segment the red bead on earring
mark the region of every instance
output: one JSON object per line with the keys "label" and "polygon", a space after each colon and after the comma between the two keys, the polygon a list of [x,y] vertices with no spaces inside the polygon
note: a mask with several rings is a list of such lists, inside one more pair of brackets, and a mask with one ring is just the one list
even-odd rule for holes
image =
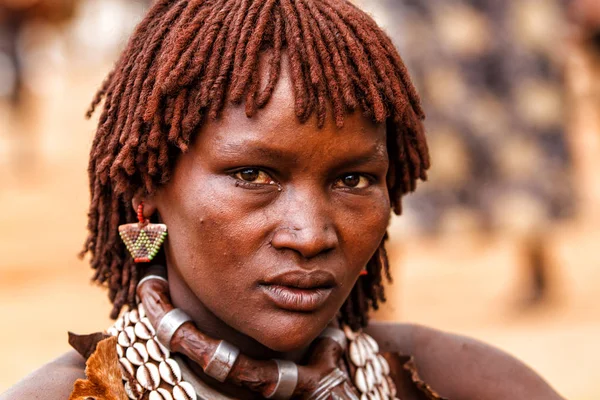
{"label": "red bead on earring", "polygon": [[143,207],[143,200],[139,205],[137,211],[138,223],[126,224],[119,226],[119,234],[136,263],[149,262],[155,257],[159,250],[167,235],[167,226],[164,224],[153,224],[144,218]]}
{"label": "red bead on earring", "polygon": [[366,267],[360,272],[359,276],[364,276],[368,275],[368,271],[367,271]]}

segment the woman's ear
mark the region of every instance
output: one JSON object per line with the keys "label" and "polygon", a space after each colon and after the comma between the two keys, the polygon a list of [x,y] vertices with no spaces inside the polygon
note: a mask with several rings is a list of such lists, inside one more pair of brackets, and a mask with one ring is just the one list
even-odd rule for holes
{"label": "woman's ear", "polygon": [[132,206],[136,214],[140,205],[143,201],[143,214],[144,218],[148,219],[157,212],[157,206],[155,201],[154,196],[149,196],[141,194],[136,194],[132,199]]}

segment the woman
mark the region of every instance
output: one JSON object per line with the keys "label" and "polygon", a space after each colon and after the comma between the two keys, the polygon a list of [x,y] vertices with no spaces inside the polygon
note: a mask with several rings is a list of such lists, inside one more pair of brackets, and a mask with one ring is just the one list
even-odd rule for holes
{"label": "woman", "polygon": [[415,189],[417,179],[425,179],[429,161],[421,122],[423,114],[404,65],[388,38],[369,17],[344,0],[216,0],[212,1],[160,0],[150,10],[98,94],[89,113],[105,98],[89,167],[92,196],[86,252],[91,252],[96,281],[107,284],[115,319],[125,305],[131,307],[103,336],[71,337],[73,345],[88,358],[85,380],[83,358],[73,352],[41,369],[1,398],[8,399],[31,397],[83,399],[95,398],[206,399],[302,398],[341,399],[396,397],[403,399],[560,399],[542,379],[516,360],[481,343],[422,327],[393,324],[368,324],[368,312],[385,300],[381,277],[389,274],[384,242],[391,207],[398,214],[402,195]]}

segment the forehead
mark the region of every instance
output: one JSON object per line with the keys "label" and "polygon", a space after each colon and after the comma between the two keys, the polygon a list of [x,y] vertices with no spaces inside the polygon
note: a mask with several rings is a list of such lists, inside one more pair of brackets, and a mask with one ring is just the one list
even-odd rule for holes
{"label": "forehead", "polygon": [[[346,114],[343,128],[337,128],[329,104],[327,104],[327,116],[323,127],[318,128],[316,112],[304,124],[299,121],[295,113],[295,99],[293,85],[288,69],[288,61],[284,52],[282,59],[281,74],[270,100],[265,107],[259,110],[250,119],[246,115],[244,105],[227,104],[217,121],[208,121],[198,134],[197,142],[219,147],[224,151],[238,145],[248,146],[253,144],[286,151],[291,151],[321,153],[330,151],[351,153],[353,149],[370,150],[374,152],[387,154],[385,124],[377,124],[358,111]],[[266,74],[265,58],[263,55],[260,64],[261,85],[265,86]]]}

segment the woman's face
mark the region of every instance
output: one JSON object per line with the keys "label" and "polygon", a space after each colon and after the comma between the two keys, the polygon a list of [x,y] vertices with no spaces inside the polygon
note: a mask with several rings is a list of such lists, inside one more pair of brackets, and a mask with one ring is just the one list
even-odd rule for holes
{"label": "woman's face", "polygon": [[150,201],[169,230],[166,251],[174,303],[194,315],[210,314],[230,327],[276,351],[290,351],[298,349],[312,341],[333,318],[349,294],[361,271],[379,245],[387,227],[390,211],[386,179],[389,164],[384,126],[375,125],[359,113],[347,116],[344,129],[338,129],[329,116],[325,126],[318,130],[314,118],[302,125],[295,116],[292,87],[284,66],[281,79],[269,104],[250,119],[245,116],[244,108],[228,106],[220,119],[206,124],[198,134],[193,146],[178,160],[171,179]]}

